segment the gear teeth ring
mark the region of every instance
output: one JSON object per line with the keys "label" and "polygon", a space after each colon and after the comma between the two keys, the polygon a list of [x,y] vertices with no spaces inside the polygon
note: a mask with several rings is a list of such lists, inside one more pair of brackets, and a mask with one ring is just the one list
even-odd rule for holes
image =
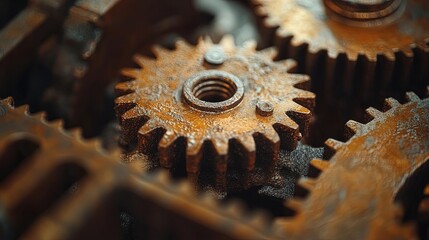
{"label": "gear teeth ring", "polygon": [[241,186],[250,187],[253,172],[263,171],[264,178],[268,178],[277,159],[280,148],[293,150],[301,136],[300,131],[304,132],[308,125],[315,96],[313,93],[298,88],[309,80],[307,76],[287,73],[296,65],[290,60],[274,62],[275,51],[271,49],[256,52],[254,43],[249,43],[242,47],[236,47],[232,38],[228,36],[222,39],[219,44],[214,44],[210,39],[200,40],[196,46],[192,46],[182,41],[177,41],[177,48],[172,51],[158,47],[153,49],[156,59],[139,56],[134,57],[142,69],[124,69],[121,73],[131,80],[117,84],[116,89],[121,96],[115,100],[117,114],[123,128],[122,140],[126,145],[137,140],[139,151],[147,154],[158,153],[159,165],[166,168],[176,169],[185,165],[176,161],[186,161],[186,171],[189,178],[196,182],[205,174],[213,178],[216,189],[225,190],[227,186],[227,178],[237,171],[241,174],[238,178]]}
{"label": "gear teeth ring", "polygon": [[[310,2],[303,0],[254,0],[255,10],[259,20],[263,40],[262,47],[275,45],[279,52],[277,59],[289,58],[296,59],[298,63],[298,72],[311,75],[312,82],[312,91],[317,94],[317,106],[315,110],[316,116],[320,116],[320,125],[326,125],[333,122],[330,117],[338,122],[319,134],[323,135],[314,140],[318,146],[329,136],[339,137],[342,132],[341,128],[347,119],[360,118],[359,114],[349,109],[363,109],[368,106],[377,104],[387,97],[401,98],[406,91],[414,91],[420,96],[425,96],[425,88],[429,83],[429,31],[428,18],[429,6],[425,0],[393,1],[385,1],[387,6],[400,4],[397,10],[398,15],[386,22],[376,19],[377,27],[364,20],[360,21],[365,26],[356,26],[348,24],[349,17],[338,21],[337,14],[329,11],[329,4],[347,3],[349,1],[317,0]],[[368,2],[364,4],[378,4]],[[335,114],[333,109],[338,109]]]}
{"label": "gear teeth ring", "polygon": [[[384,105],[389,106],[382,111],[373,108],[367,108],[368,122],[364,124],[353,121],[348,121],[346,133],[348,137],[346,141],[342,142],[332,139],[326,141],[325,151],[329,153],[326,160],[316,159],[311,161],[309,172],[309,176],[298,181],[294,198],[286,203],[286,207],[292,208],[297,214],[292,218],[278,219],[276,225],[286,234],[286,238],[296,237],[322,239],[343,238],[376,239],[382,236],[387,238],[416,239],[417,232],[412,224],[404,224],[398,220],[398,212],[402,214],[410,208],[405,200],[404,211],[399,211],[400,207],[396,196],[399,186],[403,185],[405,181],[423,166],[429,166],[429,98],[421,99],[414,93],[406,93],[407,102],[403,104],[392,98],[387,98]],[[420,171],[418,179],[412,179],[412,181],[427,179],[420,174],[427,174]],[[421,187],[424,192],[423,183],[415,183],[412,189]],[[347,224],[353,219],[353,226]],[[362,229],[368,229],[362,236]],[[334,213],[336,221],[331,220]],[[345,229],[340,233],[338,229]]]}

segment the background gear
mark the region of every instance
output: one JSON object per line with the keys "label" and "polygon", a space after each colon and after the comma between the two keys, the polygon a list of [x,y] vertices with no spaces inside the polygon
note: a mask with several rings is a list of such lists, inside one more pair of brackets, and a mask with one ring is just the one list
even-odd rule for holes
{"label": "background gear", "polygon": [[421,100],[415,93],[407,93],[408,103],[402,104],[392,98],[387,99],[385,105],[389,110],[382,112],[374,108],[367,109],[369,123],[364,124],[353,121],[349,121],[346,125],[347,142],[330,139],[326,142],[326,156],[329,160],[312,160],[312,176],[319,171],[313,170],[323,170],[317,180],[301,179],[298,183],[303,188],[308,189],[310,193],[307,199],[290,201],[287,205],[297,210],[297,215],[290,219],[277,219],[278,226],[284,230],[285,234],[292,238],[317,238],[321,239],[342,238],[376,239],[383,238],[400,238],[407,239],[416,238],[416,233],[412,224],[401,224],[399,220],[402,213],[400,206],[394,203],[395,195],[399,185],[405,181],[410,174],[416,171],[429,158],[429,98]]}
{"label": "background gear", "polygon": [[[231,167],[236,171],[244,171],[243,184],[247,187],[251,181],[247,175],[264,170],[266,177],[273,164],[277,160],[280,146],[290,150],[295,148],[300,137],[298,122],[302,129],[306,129],[311,112],[303,106],[313,107],[314,94],[294,87],[303,86],[309,80],[306,76],[287,73],[293,66],[291,61],[273,62],[274,51],[271,49],[255,53],[252,43],[244,47],[235,47],[232,38],[226,37],[217,45],[208,40],[200,41],[195,47],[179,41],[174,51],[158,48],[153,49],[157,60],[136,56],[136,61],[143,69],[128,69],[123,71],[124,75],[134,80],[118,84],[116,88],[119,92],[128,94],[116,99],[116,109],[121,121],[124,134],[124,141],[128,142],[138,137],[139,151],[149,152],[158,149],[160,166],[170,168],[180,166],[186,146],[186,170],[190,178],[196,180],[201,169],[216,172],[215,182],[218,189],[225,189],[227,169]],[[222,61],[213,64],[213,57],[220,57]]]}
{"label": "background gear", "polygon": [[[428,16],[429,8],[427,1],[412,0],[408,1],[384,1],[389,3],[400,2],[399,15],[387,23],[382,22],[376,26],[371,26],[368,21],[362,21],[365,26],[356,27],[348,24],[347,20],[340,19],[326,7],[326,3],[345,3],[349,1],[319,0],[315,1],[295,0],[255,0],[256,12],[259,18],[262,31],[263,46],[274,45],[279,48],[279,58],[292,58],[298,60],[298,72],[310,75],[312,80],[312,89],[317,95],[316,117],[318,122],[314,128],[312,135],[321,135],[316,137],[315,144],[322,142],[329,136],[340,138],[343,124],[349,119],[361,119],[360,113],[365,108],[371,105],[378,105],[385,97],[393,97],[401,99],[406,90],[412,90],[420,96],[424,96],[429,77],[429,49],[426,41],[429,36],[429,20]],[[351,12],[356,13],[359,7]]]}

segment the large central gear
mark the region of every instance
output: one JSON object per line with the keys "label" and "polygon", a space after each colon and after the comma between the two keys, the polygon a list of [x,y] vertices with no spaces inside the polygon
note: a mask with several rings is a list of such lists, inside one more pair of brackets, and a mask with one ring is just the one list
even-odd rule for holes
{"label": "large central gear", "polygon": [[153,151],[159,152],[159,162],[162,167],[173,168],[180,165],[175,158],[180,159],[181,154],[186,155],[186,170],[189,178],[196,181],[200,172],[209,171],[214,175],[217,189],[225,189],[227,169],[243,173],[242,184],[249,186],[249,173],[260,170],[267,176],[277,158],[280,147],[291,150],[295,148],[300,137],[299,128],[306,129],[311,110],[305,108],[314,105],[314,94],[298,88],[296,86],[305,86],[308,80],[307,76],[287,73],[294,67],[294,62],[289,60],[278,62],[272,62],[275,53],[272,49],[255,52],[255,44],[250,43],[243,47],[235,47],[232,38],[224,37],[219,44],[214,44],[209,40],[200,40],[197,46],[191,46],[180,40],[177,44],[177,49],[173,51],[157,48],[153,49],[157,59],[136,56],[136,61],[144,69],[126,69],[123,74],[135,80],[117,84],[116,88],[120,93],[127,94],[116,99],[117,114],[121,119],[125,141],[138,137],[139,149],[146,153]]}

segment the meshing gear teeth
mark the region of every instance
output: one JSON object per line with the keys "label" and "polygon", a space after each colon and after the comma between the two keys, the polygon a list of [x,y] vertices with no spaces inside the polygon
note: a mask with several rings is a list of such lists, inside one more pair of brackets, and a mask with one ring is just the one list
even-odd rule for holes
{"label": "meshing gear teeth", "polygon": [[308,76],[287,73],[295,66],[292,60],[273,62],[275,52],[272,48],[255,52],[255,44],[250,42],[243,47],[235,47],[232,37],[224,37],[219,44],[213,44],[210,39],[200,40],[196,46],[192,46],[182,41],[177,42],[177,48],[172,51],[158,47],[154,48],[155,59],[139,56],[135,58],[142,69],[126,69],[121,72],[131,80],[117,84],[116,89],[120,94],[127,94],[116,98],[116,110],[123,129],[122,141],[129,143],[138,138],[138,150],[146,154],[155,152],[159,154],[158,161],[162,167],[184,171],[196,184],[203,175],[215,179],[210,183],[220,190],[225,190],[228,184],[227,179],[229,174],[239,174],[239,185],[246,187],[251,185],[252,174],[260,172],[264,179],[268,179],[272,168],[278,158],[279,148],[294,150],[300,137],[300,131],[306,131],[310,115],[310,109],[314,103],[314,94],[298,88],[307,86]]}
{"label": "meshing gear teeth", "polygon": [[415,93],[406,93],[407,103],[403,104],[392,98],[386,99],[384,112],[371,107],[366,111],[369,122],[364,125],[353,121],[346,124],[349,134],[349,139],[345,142],[330,140],[326,141],[326,146],[329,151],[329,161],[318,159],[313,160],[310,166],[311,177],[319,177],[310,183],[307,178],[299,181],[298,185],[309,190],[309,196],[305,199],[295,199],[286,205],[295,209],[297,213],[293,218],[283,218],[277,220],[277,225],[289,238],[310,239],[341,239],[345,238],[358,239],[378,239],[382,238],[411,239],[416,239],[416,232],[412,223],[403,223],[399,220],[404,212],[394,199],[398,189],[412,173],[429,160],[429,98],[421,99]]}
{"label": "meshing gear teeth", "polygon": [[[278,59],[287,58],[297,59],[299,72],[311,75],[312,82],[312,91],[317,94],[316,116],[320,116],[321,126],[332,125],[332,130],[328,126],[318,141],[323,141],[334,133],[340,135],[343,123],[349,119],[359,117],[359,112],[369,106],[380,103],[387,97],[401,98],[406,91],[413,91],[420,96],[424,96],[424,89],[429,83],[429,49],[428,45],[429,31],[429,1],[419,0],[362,1],[330,0],[254,0],[256,13],[259,17],[264,42],[263,46],[274,45],[278,48]],[[329,119],[334,118],[337,123]]]}

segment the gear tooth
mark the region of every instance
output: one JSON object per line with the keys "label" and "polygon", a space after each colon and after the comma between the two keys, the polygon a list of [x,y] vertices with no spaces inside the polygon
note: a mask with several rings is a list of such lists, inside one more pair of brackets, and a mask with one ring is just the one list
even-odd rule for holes
{"label": "gear tooth", "polygon": [[157,123],[158,122],[152,119],[149,119],[145,124],[141,126],[138,132],[140,133],[138,134],[144,135],[148,134],[160,127]]}
{"label": "gear tooth", "polygon": [[310,165],[316,168],[321,171],[323,171],[327,169],[329,167],[330,163],[328,161],[321,159],[314,159],[310,161]]}
{"label": "gear tooth", "polygon": [[200,43],[204,43],[204,44],[209,46],[214,44],[212,39],[211,37],[207,35],[208,36],[206,36],[199,38],[197,42]]}
{"label": "gear tooth", "polygon": [[228,164],[228,144],[230,143],[221,139],[212,139],[211,143],[216,152],[215,160],[216,162],[216,190],[221,192],[225,192],[226,190],[226,175]]}
{"label": "gear tooth", "polygon": [[174,156],[175,146],[175,142],[178,138],[177,134],[171,131],[166,131],[162,137],[159,143],[158,148],[160,165],[165,168],[171,168],[173,164],[173,161],[172,156]]}
{"label": "gear tooth", "polygon": [[299,125],[289,117],[285,116],[283,119],[282,123],[274,123],[273,127],[277,133],[280,139],[280,147],[287,150],[291,151],[295,149],[301,137],[299,130]]}
{"label": "gear tooth", "polygon": [[293,198],[286,200],[285,205],[285,207],[286,207],[296,212],[301,212],[303,204],[303,202],[302,201],[295,198]]}
{"label": "gear tooth", "polygon": [[188,181],[184,180],[182,180],[178,182],[177,186],[178,192],[179,192],[184,195],[189,197],[193,197],[195,194],[194,186]]}
{"label": "gear tooth", "polygon": [[314,159],[310,161],[310,163],[308,171],[308,176],[314,178],[318,177],[321,173],[322,172],[326,170],[329,166],[330,165],[329,161],[324,160],[320,159]]}
{"label": "gear tooth", "polygon": [[[140,55],[135,55],[134,58],[134,60],[141,68],[146,69],[150,69],[156,65],[155,59]],[[135,76],[137,77],[139,76],[137,75]],[[130,76],[133,77],[135,77],[134,76]]]}
{"label": "gear tooth", "polygon": [[162,126],[159,125],[158,122],[152,119],[150,119],[138,129],[138,151],[146,154],[155,153],[158,148],[158,144],[165,131]]}
{"label": "gear tooth", "polygon": [[314,94],[310,92],[302,90],[301,91],[300,89],[298,94],[303,97],[301,97],[293,98],[293,102],[294,102],[310,111],[310,115],[312,110],[314,110],[315,106],[316,99]]}
{"label": "gear tooth", "polygon": [[64,120],[62,119],[54,119],[56,120],[49,121],[49,125],[53,126],[58,129],[62,129],[64,124]]}
{"label": "gear tooth", "polygon": [[371,107],[370,107],[365,110],[367,115],[368,115],[368,118],[378,118],[382,116],[383,114],[382,112],[375,108]]}
{"label": "gear tooth", "polygon": [[413,92],[407,92],[406,95],[406,99],[411,102],[419,102],[421,100],[418,95]]}
{"label": "gear tooth", "polygon": [[302,134],[306,135],[307,132],[309,127],[310,121],[312,115],[310,110],[298,104],[294,104],[293,110],[289,111],[286,112],[286,115],[299,125],[299,129]]}
{"label": "gear tooth", "polygon": [[117,147],[117,148],[112,149],[114,150],[109,150],[109,156],[110,154],[113,158],[117,159],[121,159],[122,157],[122,153],[121,149]]}
{"label": "gear tooth", "polygon": [[[138,137],[138,132],[141,127],[148,121],[148,117],[140,112],[140,109],[137,107],[132,107],[129,109],[130,106],[126,106],[121,109],[116,108],[117,115],[120,116],[119,119],[121,126],[122,124],[122,129],[120,137],[120,145],[126,146],[131,143],[136,141]],[[121,112],[126,111],[123,113]]]}
{"label": "gear tooth", "polygon": [[225,47],[226,48],[230,48],[235,47],[235,43],[234,38],[232,35],[228,34],[226,35],[224,35],[221,39],[219,43],[221,45]]}
{"label": "gear tooth", "polygon": [[275,48],[271,47],[263,49],[257,52],[259,53],[259,54],[267,58],[268,59],[273,60],[277,55],[277,50]]}
{"label": "gear tooth", "polygon": [[159,145],[160,148],[166,148],[172,144],[173,144],[176,139],[178,138],[177,133],[176,135],[173,131],[169,131],[169,130],[165,132],[165,133],[162,137],[160,142]]}
{"label": "gear tooth", "polygon": [[202,141],[198,141],[194,139],[188,139],[187,144],[186,154],[187,156],[186,166],[188,174],[189,173],[198,173],[199,171],[202,158],[203,146],[204,145]]}
{"label": "gear tooth", "polygon": [[86,145],[91,146],[92,148],[97,150],[105,152],[102,149],[102,143],[99,139],[95,138],[94,138],[92,139],[85,140]]}
{"label": "gear tooth", "polygon": [[251,226],[255,228],[262,229],[270,225],[270,219],[269,215],[266,212],[257,210],[251,214],[248,218],[248,221]]}
{"label": "gear tooth", "polygon": [[82,141],[82,132],[80,128],[74,128],[72,129],[68,129],[67,131],[68,135],[80,141],[81,139]]}
{"label": "gear tooth", "polygon": [[257,46],[257,44],[256,40],[252,39],[250,40],[248,40],[243,43],[243,47],[249,50],[255,51]]}
{"label": "gear tooth", "polygon": [[[306,107],[309,105],[312,107],[307,107],[311,109],[312,109],[315,104],[316,95],[312,92],[305,90],[300,89],[299,91],[298,89],[297,95],[300,97],[292,99],[296,102],[298,101],[300,102],[297,102],[301,104],[301,102],[305,100],[307,105],[305,105]],[[295,84],[295,87],[301,87],[301,85],[299,85]],[[304,81],[303,83],[305,83]],[[300,101],[298,100],[302,100]]]}
{"label": "gear tooth", "polygon": [[141,113],[138,107],[134,107],[128,110],[123,114],[121,116],[121,121],[125,121],[128,120],[141,116]]}
{"label": "gear tooth", "polygon": [[43,112],[40,112],[32,114],[32,116],[42,122],[46,122],[46,112],[42,111]]}
{"label": "gear tooth", "polygon": [[26,105],[22,105],[20,106],[15,108],[17,112],[19,112],[23,114],[26,114],[26,116],[29,112],[29,106],[25,104]]}
{"label": "gear tooth", "polygon": [[226,204],[225,208],[226,212],[230,213],[229,214],[238,218],[240,218],[244,215],[245,211],[245,207],[241,201],[237,200],[231,200]]}
{"label": "gear tooth", "polygon": [[[125,68],[121,70],[120,74],[125,77],[132,79],[137,79],[139,75],[140,69],[134,68]],[[125,84],[123,84],[126,86],[129,86]],[[136,61],[138,61],[137,59]]]}
{"label": "gear tooth", "polygon": [[254,169],[256,158],[256,144],[254,139],[253,136],[249,135],[245,135],[237,138],[237,140],[243,149],[245,151],[238,151],[246,155],[245,157],[246,161],[244,165],[245,165],[245,169],[249,171]]}
{"label": "gear tooth", "polygon": [[182,39],[178,39],[180,40],[177,40],[175,44],[176,48],[176,50],[183,49],[181,50],[191,49],[192,47],[188,42]]}
{"label": "gear tooth", "polygon": [[385,105],[384,103],[386,109],[395,108],[401,105],[396,99],[392,98],[388,98],[384,100]]}
{"label": "gear tooth", "polygon": [[307,197],[309,193],[313,190],[315,183],[316,185],[315,180],[305,177],[300,177],[295,187],[294,197],[302,199]]}
{"label": "gear tooth", "polygon": [[11,108],[14,106],[14,99],[11,97],[7,97],[5,98],[0,100],[0,103],[3,105],[7,106]]}
{"label": "gear tooth", "polygon": [[311,192],[314,188],[316,184],[316,180],[315,180],[311,178],[306,177],[302,177],[299,179],[297,184]]}
{"label": "gear tooth", "polygon": [[152,46],[151,50],[152,52],[158,59],[163,56],[168,56],[168,55],[170,51],[170,50],[167,49],[162,47],[163,46],[157,45],[153,45],[155,46]]}
{"label": "gear tooth", "polygon": [[340,141],[330,138],[326,140],[324,144],[325,145],[324,156],[325,159],[330,159],[339,149],[343,147],[344,143]]}
{"label": "gear tooth", "polygon": [[270,127],[265,128],[263,133],[262,134],[273,144],[280,144],[280,137],[277,131],[272,126]]}
{"label": "gear tooth", "polygon": [[213,194],[212,194],[208,192],[204,192],[201,196],[200,200],[206,205],[209,207],[216,208],[218,207],[218,203]]}
{"label": "gear tooth", "polygon": [[218,155],[226,156],[228,153],[228,142],[222,139],[213,139],[212,141],[214,148],[216,151]]}
{"label": "gear tooth", "polygon": [[[284,59],[280,60],[276,60],[276,63],[280,65],[283,70],[289,73],[291,73],[295,72],[297,67],[298,67],[298,63],[295,60],[291,59]],[[276,58],[278,55],[277,53]]]}
{"label": "gear tooth", "polygon": [[135,87],[136,89],[135,82],[136,81],[128,81],[126,82],[121,82],[116,84],[115,87],[115,92],[116,96],[121,96],[129,94],[135,92]]}
{"label": "gear tooth", "polygon": [[364,127],[364,124],[357,122],[353,120],[349,120],[346,124],[345,126],[346,128],[345,132],[345,136],[348,140],[349,139],[356,134],[360,133]]}
{"label": "gear tooth", "polygon": [[170,176],[167,170],[161,170],[154,173],[154,182],[158,183],[162,185],[167,186],[170,182]]}
{"label": "gear tooth", "polygon": [[123,107],[125,105],[134,106],[137,104],[134,102],[135,98],[135,94],[133,93],[131,93],[129,94],[117,97],[115,100],[115,104],[117,105],[121,105],[118,107]]}
{"label": "gear tooth", "polygon": [[274,228],[284,229],[284,225],[285,226],[292,224],[293,224],[295,219],[294,218],[286,217],[279,217],[275,218],[275,219],[273,224]]}

